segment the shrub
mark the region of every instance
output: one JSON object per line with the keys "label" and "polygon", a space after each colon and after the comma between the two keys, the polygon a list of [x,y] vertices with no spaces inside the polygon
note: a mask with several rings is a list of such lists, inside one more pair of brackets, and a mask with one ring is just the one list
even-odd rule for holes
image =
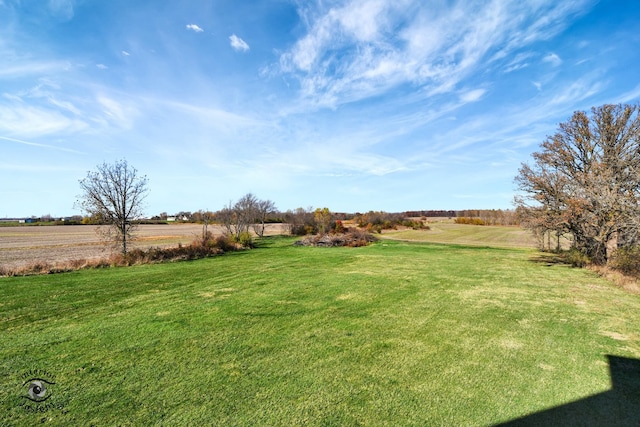
{"label": "shrub", "polygon": [[575,267],[581,268],[586,266],[590,264],[590,258],[580,250],[576,248],[572,248],[563,254],[563,258],[565,262]]}
{"label": "shrub", "polygon": [[640,246],[631,246],[629,247],[619,248],[614,254],[609,261],[609,265],[614,269],[617,270],[626,275],[640,277]]}
{"label": "shrub", "polygon": [[172,261],[200,259],[221,254],[227,251],[237,250],[238,246],[223,236],[214,240],[204,239],[199,239],[186,246],[179,244],[179,246],[166,248],[152,247],[146,250],[134,249],[129,250],[126,255],[115,253],[103,258],[92,260],[81,259],[52,264],[45,262],[35,262],[29,265],[12,269],[0,267],[0,276],[21,276],[43,274],[49,274],[72,271],[82,269],[116,267]]}
{"label": "shrub", "polygon": [[424,229],[428,230],[431,228],[427,226],[420,220],[419,221],[408,219],[406,219],[402,221],[401,225],[405,227],[414,229],[415,230],[419,230]]}
{"label": "shrub", "polygon": [[478,225],[482,226],[483,225],[487,225],[487,223],[481,219],[480,218],[466,217],[459,217],[455,219],[455,223],[457,224]]}
{"label": "shrub", "polygon": [[376,237],[369,233],[358,230],[354,230],[343,234],[319,234],[307,237],[294,243],[294,245],[301,246],[337,247],[339,246],[358,247],[367,245],[378,240]]}
{"label": "shrub", "polygon": [[238,243],[244,248],[252,248],[253,246],[253,240],[251,234],[248,232],[242,232],[238,237]]}
{"label": "shrub", "polygon": [[236,249],[236,247],[232,239],[227,235],[221,235],[215,238],[214,246],[225,252],[227,252],[232,251]]}

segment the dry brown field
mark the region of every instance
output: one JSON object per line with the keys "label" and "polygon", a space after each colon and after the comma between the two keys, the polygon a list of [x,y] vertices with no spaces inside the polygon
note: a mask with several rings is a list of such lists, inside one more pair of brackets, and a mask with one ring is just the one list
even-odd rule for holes
{"label": "dry brown field", "polygon": [[[104,243],[96,231],[96,226],[82,225],[71,225],[67,226],[30,226],[0,227],[0,266],[11,269],[38,262],[55,263],[62,263],[66,261],[83,259],[90,260],[108,256],[113,250],[112,246]],[[132,247],[144,249],[151,247],[168,247],[190,243],[202,234],[202,225],[196,224],[168,224],[164,225],[142,225],[138,227],[136,234],[137,238],[132,242]],[[265,230],[266,235],[282,234],[283,230],[282,224],[268,224]],[[208,230],[215,235],[223,234],[220,226],[209,226]]]}
{"label": "dry brown field", "polygon": [[452,220],[441,218],[435,219],[429,218],[428,225],[431,230],[414,230],[410,229],[384,230],[382,237],[386,238],[410,241],[478,246],[485,246],[511,248],[536,248],[537,244],[530,232],[517,226],[483,226],[456,224]]}

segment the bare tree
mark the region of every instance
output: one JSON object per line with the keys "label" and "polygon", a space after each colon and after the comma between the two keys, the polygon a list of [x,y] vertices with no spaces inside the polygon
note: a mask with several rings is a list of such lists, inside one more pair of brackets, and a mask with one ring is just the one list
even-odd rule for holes
{"label": "bare tree", "polygon": [[216,213],[216,217],[219,223],[224,227],[226,234],[232,237],[238,242],[241,235],[249,232],[249,229],[254,220],[256,213],[256,208],[258,200],[253,194],[249,193],[239,199],[234,205],[231,201],[225,207]]}
{"label": "bare tree", "polygon": [[225,230],[225,233],[229,236],[235,236],[235,215],[233,206],[230,200],[229,204],[215,214],[216,220],[222,225]]}
{"label": "bare tree", "polygon": [[255,210],[254,214],[253,227],[254,232],[260,237],[264,237],[265,225],[266,221],[268,218],[268,216],[276,212],[276,207],[273,201],[267,200],[258,200],[255,205]]}
{"label": "bare tree", "polygon": [[591,117],[584,112],[575,112],[569,121],[560,124],[556,134],[546,139],[541,145],[542,150],[533,154],[534,165],[523,164],[516,181],[526,196],[516,201],[531,223],[548,231],[554,231],[558,236],[565,233],[572,235],[575,247],[585,253],[596,263],[605,263],[618,246],[636,244],[639,236],[640,220],[640,105],[604,105],[591,110]]}
{"label": "bare tree", "polygon": [[211,236],[208,230],[208,225],[213,220],[214,214],[207,210],[200,210],[195,212],[189,216],[192,221],[202,222],[203,226],[202,231],[202,241],[205,242]]}
{"label": "bare tree", "polygon": [[79,207],[89,215],[101,218],[109,227],[105,230],[104,236],[115,243],[120,249],[123,255],[127,253],[127,244],[132,239],[136,224],[132,221],[142,215],[142,203],[148,191],[148,180],[146,176],[139,176],[136,169],[130,165],[124,159],[111,164],[104,163],[98,166],[95,172],[88,171],[86,178],[79,181],[82,193],[76,203]]}
{"label": "bare tree", "polygon": [[289,234],[294,235],[302,235],[314,233],[316,229],[313,210],[313,207],[304,208],[300,207],[293,210],[288,210],[284,215]]}
{"label": "bare tree", "polygon": [[250,226],[255,222],[257,207],[259,200],[251,193],[247,193],[236,202],[233,208],[235,215],[235,226],[236,238],[239,239],[241,234],[248,233]]}
{"label": "bare tree", "polygon": [[261,200],[251,193],[248,193],[233,204],[230,202],[222,209],[216,213],[216,219],[224,228],[227,235],[231,236],[238,242],[243,234],[248,234],[251,227],[260,238],[264,235],[265,225],[268,216],[276,210],[275,205],[272,201],[266,200]]}

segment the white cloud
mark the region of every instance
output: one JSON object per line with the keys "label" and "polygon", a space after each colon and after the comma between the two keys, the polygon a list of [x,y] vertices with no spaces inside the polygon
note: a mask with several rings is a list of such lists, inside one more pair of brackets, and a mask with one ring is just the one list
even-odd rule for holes
{"label": "white cloud", "polygon": [[[107,121],[112,123],[121,128],[130,129],[133,125],[134,120],[137,115],[137,109],[133,106],[125,104],[104,96],[98,96],[97,100],[102,109],[102,114],[106,117]],[[98,119],[99,122],[103,120]]]}
{"label": "white cloud", "polygon": [[563,105],[569,103],[576,103],[585,100],[603,90],[607,82],[603,82],[600,77],[593,74],[581,77],[565,87],[562,91],[556,94],[549,102],[550,105],[558,104]]}
{"label": "white cloud", "polygon": [[40,107],[15,104],[10,106],[0,106],[0,130],[1,132],[21,138],[28,138],[37,137],[61,133],[73,133],[87,129],[87,124],[81,120],[70,118],[58,111]]}
{"label": "white cloud", "polygon": [[130,53],[128,51],[122,50],[122,55],[126,56],[130,56]]}
{"label": "white cloud", "polygon": [[57,18],[67,21],[71,20],[74,15],[74,0],[49,0],[49,9],[53,15]]}
{"label": "white cloud", "polygon": [[101,63],[97,64],[96,63],[96,67],[103,70],[108,68],[107,66]]}
{"label": "white cloud", "polygon": [[[428,95],[452,92],[461,81],[480,69],[484,71],[498,61],[535,42],[548,39],[567,26],[567,16],[585,12],[587,0],[569,3],[548,1],[507,3],[501,0],[491,0],[469,3],[424,5],[421,0],[404,0],[396,2],[384,2],[380,0],[350,0],[338,8],[334,3],[318,3],[318,9],[309,8],[298,10],[309,29],[289,50],[281,54],[279,64],[281,72],[293,75],[299,79],[302,97],[317,105],[333,106],[378,95],[400,84],[409,84],[423,88]],[[531,53],[520,53],[507,66],[501,65],[508,72],[526,67]],[[556,55],[548,59],[556,62],[561,59]]]}
{"label": "white cloud", "polygon": [[537,81],[532,81],[532,83],[536,88],[539,92],[542,88],[542,83]]}
{"label": "white cloud", "polygon": [[533,56],[533,53],[520,53],[515,56],[514,59],[509,62],[506,66],[504,72],[509,73],[529,66],[528,59]]}
{"label": "white cloud", "polygon": [[460,99],[463,103],[467,103],[479,101],[478,100],[487,92],[483,89],[477,89],[465,92],[460,95]]}
{"label": "white cloud", "polygon": [[619,96],[615,102],[618,103],[628,103],[636,101],[640,98],[640,84],[633,89],[620,95]]}
{"label": "white cloud", "polygon": [[189,30],[191,30],[197,33],[205,31],[202,28],[195,24],[187,24],[186,27]]}
{"label": "white cloud", "polygon": [[553,66],[557,66],[561,65],[563,61],[562,60],[558,55],[554,53],[550,53],[543,58],[543,61],[552,64]]}
{"label": "white cloud", "polygon": [[65,71],[71,68],[71,65],[65,61],[44,61],[40,62],[28,61],[15,61],[18,63],[10,64],[6,64],[6,66],[0,67],[0,78],[18,78],[23,77],[26,75],[34,75],[49,74],[61,71]]}
{"label": "white cloud", "polygon": [[[55,145],[44,144],[27,141],[15,138],[0,136],[0,139],[7,141],[18,143],[24,145],[57,150],[66,152],[79,153],[81,152],[79,151],[63,147],[53,146]],[[6,163],[2,165],[5,167],[9,165]]]}
{"label": "white cloud", "polygon": [[77,117],[81,117],[82,113],[80,109],[75,106],[72,102],[66,101],[62,101],[57,99],[52,95],[47,97],[48,102],[53,105],[59,108],[64,112],[71,113]]}
{"label": "white cloud", "polygon": [[249,50],[250,48],[248,44],[242,39],[234,34],[232,34],[229,38],[231,47],[237,51],[241,51],[245,52]]}

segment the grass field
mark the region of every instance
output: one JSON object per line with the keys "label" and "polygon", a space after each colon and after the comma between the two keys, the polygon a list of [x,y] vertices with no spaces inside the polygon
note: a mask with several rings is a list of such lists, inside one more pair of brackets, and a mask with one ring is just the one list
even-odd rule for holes
{"label": "grass field", "polygon": [[537,244],[529,232],[519,227],[489,226],[480,226],[456,224],[450,220],[442,220],[429,223],[430,230],[414,230],[410,229],[398,230],[386,230],[382,236],[396,240],[417,241],[436,243],[454,244],[480,246],[514,248],[534,248]]}
{"label": "grass field", "polygon": [[[0,425],[24,425],[43,422],[55,425],[390,425],[491,425],[595,395],[606,396],[611,387],[606,354],[640,359],[640,296],[622,291],[591,272],[556,264],[531,249],[452,245],[385,240],[365,248],[323,248],[293,247],[291,238],[265,238],[257,249],[198,261],[78,272],[55,275],[0,279]],[[638,421],[638,382],[632,381],[631,388],[610,398],[596,398],[585,414],[573,414],[578,425],[632,425]],[[38,404],[23,397],[32,376],[50,376],[49,399]]]}

